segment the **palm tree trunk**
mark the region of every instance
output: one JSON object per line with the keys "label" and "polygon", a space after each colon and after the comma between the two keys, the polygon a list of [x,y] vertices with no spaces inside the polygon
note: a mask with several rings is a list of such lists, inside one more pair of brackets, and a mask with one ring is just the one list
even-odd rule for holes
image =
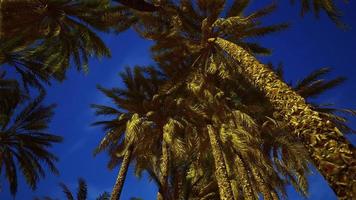
{"label": "palm tree trunk", "polygon": [[162,154],[160,166],[160,175],[159,179],[160,179],[161,186],[159,189],[157,196],[157,200],[166,200],[167,198],[167,180],[168,176],[169,158],[169,152],[168,145],[163,139],[162,141]]}
{"label": "palm tree trunk", "polygon": [[228,178],[227,171],[222,151],[216,134],[211,125],[208,125],[207,128],[213,155],[215,164],[215,174],[217,181],[219,190],[220,198],[222,200],[233,200],[234,198],[230,182]]}
{"label": "palm tree trunk", "polygon": [[256,181],[257,185],[257,186],[262,194],[264,200],[272,200],[272,195],[270,194],[274,191],[272,191],[267,187],[266,183],[260,175],[261,174],[257,171],[256,167],[252,166],[251,165],[251,170],[253,175]]}
{"label": "palm tree trunk", "polygon": [[[226,154],[223,154],[225,164],[227,172],[228,177],[235,177],[234,170],[234,164],[230,161],[232,160],[228,159]],[[237,183],[237,181],[233,179],[229,178],[229,181],[231,185],[232,193],[234,197],[234,199],[238,199],[238,195],[239,195],[238,191],[239,191]],[[229,156],[230,158],[230,155]]]}
{"label": "palm tree trunk", "polygon": [[294,133],[304,144],[310,155],[316,167],[328,182],[331,187],[340,199],[356,199],[356,150],[352,145],[333,124],[329,121],[321,118],[318,112],[312,110],[302,97],[292,90],[287,84],[280,80],[276,74],[264,65],[258,62],[255,58],[242,48],[235,44],[220,38],[211,38],[208,42],[214,42],[229,54],[233,58],[241,64],[242,68],[242,72],[248,82],[265,94],[274,108],[289,126],[294,129]]}
{"label": "palm tree trunk", "polygon": [[124,183],[127,173],[133,149],[133,146],[132,146],[130,147],[129,147],[124,156],[119,173],[117,177],[116,182],[112,191],[111,195],[110,200],[118,200],[120,197]]}
{"label": "palm tree trunk", "polygon": [[242,186],[241,185],[243,194],[245,200],[254,200],[256,199],[253,193],[251,185],[248,177],[248,173],[242,159],[241,159],[240,155],[237,154],[235,157],[235,163],[237,167],[238,175],[240,177],[238,177],[241,182]]}

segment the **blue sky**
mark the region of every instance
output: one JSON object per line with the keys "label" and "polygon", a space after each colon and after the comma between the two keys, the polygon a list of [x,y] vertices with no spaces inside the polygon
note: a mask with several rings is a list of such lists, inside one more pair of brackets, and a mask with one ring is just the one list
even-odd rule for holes
{"label": "blue sky", "polygon": [[[102,35],[105,41],[112,51],[112,57],[99,60],[91,60],[89,74],[85,75],[74,70],[69,71],[67,80],[62,83],[54,83],[48,90],[46,103],[57,103],[56,113],[50,126],[50,132],[64,136],[65,141],[61,144],[57,145],[52,149],[59,157],[58,167],[61,173],[59,177],[50,174],[39,183],[37,191],[33,192],[24,184],[24,180],[20,179],[19,191],[16,197],[17,200],[26,200],[34,197],[47,195],[61,199],[65,199],[57,183],[64,182],[75,191],[78,178],[83,177],[88,182],[89,200],[95,199],[98,194],[104,191],[110,191],[115,181],[118,169],[109,172],[106,166],[108,159],[106,155],[102,154],[94,158],[92,154],[94,147],[98,144],[104,133],[99,127],[91,127],[90,124],[96,120],[95,116],[89,106],[92,103],[105,103],[109,101],[96,88],[97,84],[107,87],[123,86],[118,74],[126,66],[153,64],[149,51],[151,43],[140,38],[131,30],[119,35]],[[292,26],[289,30],[257,40],[273,50],[273,55],[261,58],[264,62],[271,61],[275,63],[283,62],[287,79],[295,81],[317,68],[328,66],[333,68],[332,76],[342,75],[348,78],[346,83],[322,96],[318,101],[336,103],[338,107],[356,108],[356,47],[356,1],[351,1],[348,6],[340,5],[345,15],[344,20],[351,28],[346,31],[341,30],[323,16],[318,21],[309,14],[301,20],[298,9],[280,1],[280,6],[276,13],[266,19],[266,23],[291,22]],[[126,200],[134,196],[148,200],[155,199],[157,188],[145,176],[139,180],[133,176],[133,168],[129,168],[127,180],[123,190],[122,199]],[[337,199],[322,177],[316,172],[310,178],[310,199],[317,200],[330,200]],[[8,188],[3,177],[0,178],[4,190],[0,195],[0,200],[7,200],[14,199],[9,195]],[[289,199],[303,199],[293,189],[289,188]],[[249,10],[263,6],[265,1],[258,1],[254,0]],[[349,122],[352,127],[356,129],[356,117]],[[356,136],[350,138],[355,145]]]}

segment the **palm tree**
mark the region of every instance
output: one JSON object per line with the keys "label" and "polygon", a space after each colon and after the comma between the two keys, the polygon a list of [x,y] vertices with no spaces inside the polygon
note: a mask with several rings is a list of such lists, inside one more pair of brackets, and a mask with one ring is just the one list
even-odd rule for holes
{"label": "palm tree", "polygon": [[[311,161],[301,141],[297,141],[293,134],[293,130],[287,127],[286,123],[275,117],[267,99],[261,94],[258,97],[258,92],[254,92],[255,89],[239,81],[239,84],[235,83],[229,87],[233,87],[240,86],[233,91],[239,95],[234,104],[241,110],[254,118],[261,126],[257,129],[262,131],[262,147],[265,155],[268,155],[279,173],[285,177],[287,182],[291,182],[295,189],[305,196],[307,195],[307,190],[308,186],[306,178],[308,171],[308,162]],[[330,71],[328,68],[323,68],[313,72],[294,85],[290,85],[296,92],[306,98],[314,110],[319,111],[323,119],[332,121],[338,128],[346,133],[354,131],[345,124],[347,119],[338,114],[355,114],[355,110],[328,108],[321,109],[324,106],[309,102],[309,100],[338,85],[345,80],[343,77],[338,77],[328,81],[321,78]],[[275,71],[282,80],[281,69]],[[249,157],[244,157],[243,161],[247,161]],[[234,77],[234,80],[239,80],[239,77]],[[233,146],[230,143],[223,146]],[[242,79],[244,75],[239,75]],[[243,89],[238,89],[242,87],[246,87]],[[222,83],[226,85],[230,84]],[[237,98],[236,96],[231,98]]]}
{"label": "palm tree", "polygon": [[[258,129],[264,132],[261,134],[263,143],[262,145],[266,155],[270,155],[274,165],[279,173],[283,175],[286,179],[286,181],[292,183],[295,189],[305,196],[307,195],[307,190],[308,186],[306,178],[306,174],[308,171],[308,162],[310,159],[306,151],[300,142],[296,142],[295,138],[289,133],[293,130],[289,130],[282,121],[277,121],[274,117],[267,113],[258,113],[269,107],[268,102],[263,102],[264,98],[255,98],[252,94],[253,89],[249,88],[245,91],[249,93],[245,94],[240,91],[236,91],[239,95],[244,97],[241,101],[236,102],[241,105],[241,103],[245,104],[247,103],[245,112],[248,112],[256,117],[256,116],[270,116],[265,122],[261,120],[262,127]],[[340,77],[327,81],[320,78],[330,71],[326,68],[324,68],[313,72],[302,80],[298,82],[295,86],[292,86],[294,90],[305,98],[311,98],[316,96],[327,90],[336,86],[342,82],[344,78]],[[324,119],[327,120],[333,120],[338,119],[335,123],[346,132],[352,131],[349,127],[345,126],[345,121],[346,119],[333,113],[336,109],[324,109],[324,112],[332,111],[329,113],[323,113]],[[341,109],[338,111],[347,113],[354,114],[355,110]],[[321,105],[313,104],[313,109],[318,110]],[[262,105],[258,108],[252,109],[262,101]],[[240,162],[246,162],[249,158],[244,157]],[[269,178],[268,184],[272,183]],[[251,95],[252,97],[246,97],[246,95]],[[232,146],[231,144],[223,146]],[[245,195],[245,199],[249,196]]]}
{"label": "palm tree", "polygon": [[[119,198],[127,171],[130,162],[136,157],[145,156],[145,152],[152,154],[157,153],[157,147],[152,147],[155,143],[149,141],[158,141],[162,137],[161,134],[157,134],[160,128],[148,128],[153,126],[151,119],[147,116],[152,116],[150,101],[157,90],[157,87],[161,81],[160,76],[153,68],[147,68],[150,79],[145,78],[144,72],[145,71],[138,67],[134,67],[134,75],[128,67],[125,73],[120,74],[126,86],[126,89],[117,88],[109,89],[99,88],[104,94],[113,100],[113,101],[119,109],[103,105],[92,105],[97,110],[96,115],[106,115],[117,116],[113,119],[94,123],[94,125],[103,125],[107,133],[95,151],[95,154],[108,149],[111,159],[109,163],[109,168],[114,168],[123,156],[122,164],[112,194],[111,199],[115,199]],[[148,137],[147,135],[151,135],[145,142],[144,138]],[[120,110],[126,110],[127,112],[123,112]]]}
{"label": "palm tree", "polygon": [[[191,151],[186,149],[188,145],[192,143],[192,141],[186,141],[191,138],[194,142],[193,145],[199,149],[194,150],[202,154],[206,155],[207,154],[206,150],[209,146],[204,141],[204,135],[209,135],[204,133],[207,132],[204,124],[207,123],[203,120],[214,118],[214,114],[212,118],[210,113],[208,117],[201,119],[203,115],[207,115],[201,113],[203,112],[212,113],[215,107],[216,110],[217,106],[215,105],[211,106],[209,111],[204,110],[200,109],[201,105],[205,105],[206,100],[200,101],[194,105],[194,101],[189,97],[195,97],[186,91],[180,90],[175,93],[181,96],[179,101],[177,97],[177,101],[181,106],[179,107],[181,111],[185,111],[182,113],[176,113],[175,118],[179,118],[183,115],[189,115],[183,118],[193,121],[189,123],[185,122],[177,122],[180,123],[182,127],[191,128],[187,132],[186,139],[181,138],[177,144],[178,145],[174,145],[171,141],[173,140],[169,136],[165,137],[169,145],[170,143],[172,154],[171,153],[172,159],[171,163],[174,162],[179,162],[176,160],[182,160],[185,164],[189,159],[184,157],[176,156],[183,154],[178,152],[183,148],[183,152],[185,152],[192,157]],[[255,165],[255,160],[259,160],[262,158],[256,159],[251,159],[251,156],[247,156],[245,160],[252,160],[251,165]],[[217,148],[221,148],[217,141],[216,137],[212,136],[212,139],[215,139],[213,144]],[[216,160],[220,159],[220,162],[224,162],[224,159],[221,154],[216,156]],[[175,134],[169,134],[169,128],[174,127],[171,125],[167,125],[167,135],[177,135]],[[259,145],[251,145],[250,149],[259,149]],[[171,184],[173,188],[178,187],[176,182],[174,180]],[[273,176],[266,175],[266,180],[272,180]],[[194,132],[200,132],[199,137],[194,137]],[[177,188],[172,190],[175,191],[170,194],[176,193],[180,193]],[[201,128],[198,130],[192,131],[194,127],[199,127],[199,124]],[[202,197],[206,195],[214,195],[210,193],[203,195],[204,193],[200,194],[199,196]],[[241,144],[236,146],[237,149],[241,148]],[[213,125],[215,126],[219,126],[219,122]],[[227,144],[223,146],[231,146],[231,144]],[[279,182],[280,185],[284,185],[284,183]],[[250,145],[245,145],[244,148],[248,147]],[[206,140],[209,144],[209,139],[205,139]],[[196,88],[195,86],[191,86],[191,88]],[[278,188],[278,184],[276,184],[275,187]],[[176,132],[180,135],[183,133]],[[262,183],[260,184],[266,185],[266,183]],[[181,97],[183,93],[184,98]],[[188,85],[192,85],[190,82]],[[163,107],[162,103],[160,107]],[[196,115],[192,115],[193,112]],[[196,126],[192,122],[197,124]],[[170,164],[171,167],[174,164]],[[256,177],[260,177],[257,174]],[[224,181],[227,183],[230,181]],[[198,138],[199,142],[196,141]],[[234,177],[233,175],[229,178]],[[191,160],[195,158],[190,158]],[[251,154],[255,153],[255,151],[252,153]],[[276,176],[276,174],[273,175]],[[217,109],[220,110],[222,109]],[[216,119],[216,114],[215,117]],[[174,170],[169,170],[172,171]],[[263,172],[258,172],[261,173]],[[175,199],[177,198],[172,198]]]}
{"label": "palm tree", "polygon": [[237,45],[224,39],[218,37],[209,40],[226,52],[238,62],[242,68],[247,81],[252,85],[260,90],[268,98],[272,105],[279,113],[279,117],[291,127],[294,129],[294,134],[303,141],[315,165],[331,186],[340,199],[348,199],[352,198],[352,183],[355,177],[355,172],[353,168],[355,161],[354,147],[347,141],[336,126],[328,120],[323,120],[318,112],[312,110],[312,107],[305,103],[305,99],[291,89],[288,85],[281,81],[275,73],[264,65],[260,63],[244,49]]}
{"label": "palm tree", "polygon": [[[240,126],[229,128],[230,124],[222,124],[223,130],[220,134],[228,174],[235,199],[241,198],[242,193],[244,198],[249,199],[257,199],[259,193],[261,192],[265,199],[278,199],[279,194],[286,195],[284,187],[285,183],[291,183],[298,192],[305,196],[307,195],[308,185],[306,176],[309,170],[308,164],[310,159],[302,143],[298,141],[290,134],[292,130],[288,129],[283,122],[279,121],[272,116],[273,112],[270,105],[262,96],[258,96],[258,91],[242,82],[238,82],[239,77],[233,77],[234,83],[223,82],[219,84],[224,87],[231,87],[230,90],[238,84],[246,89],[236,89],[234,90],[242,99],[235,102],[234,108],[240,109],[244,112],[248,113],[248,116],[240,111],[226,112],[224,113],[233,113],[234,117],[238,118],[236,122]],[[301,94],[306,98],[314,97],[316,95],[341,83],[344,79],[339,77],[328,81],[319,78],[329,71],[325,68],[314,72],[293,86],[294,90]],[[331,119],[341,119],[338,123],[342,123],[341,127],[345,127],[345,119],[335,115],[331,118],[332,113],[324,113]],[[354,113],[355,111],[345,109],[340,111],[345,112]],[[251,143],[251,139],[245,140],[248,138],[259,138]],[[208,82],[217,85],[212,79]],[[276,176],[273,166],[280,177]],[[259,160],[266,160],[260,163],[255,162]],[[314,110],[320,106],[314,105]],[[350,130],[347,126],[344,130]],[[200,191],[203,187],[201,187],[196,191]],[[229,89],[224,89],[224,91],[229,91]],[[214,195],[212,191],[209,195]],[[254,120],[249,116],[253,116]],[[257,133],[261,130],[261,134]]]}
{"label": "palm tree", "polygon": [[[264,135],[271,135],[271,137],[263,138],[263,143],[261,144],[257,142],[251,143],[246,142],[241,144],[243,137],[239,136],[239,132],[243,132],[244,130],[237,129],[237,132],[230,129],[233,134],[226,131],[220,133],[221,141],[222,139],[225,154],[230,151],[225,147],[236,146],[234,154],[240,156],[228,156],[228,158],[234,158],[234,165],[230,163],[229,159],[225,159],[228,167],[231,169],[226,171],[228,171],[229,177],[239,177],[237,182],[244,183],[241,189],[237,186],[233,191],[242,191],[246,198],[249,194],[251,199],[257,198],[259,192],[262,192],[266,199],[276,199],[278,198],[276,190],[283,193],[283,185],[287,182],[291,182],[297,190],[306,195],[306,176],[308,167],[307,166],[309,158],[307,157],[300,159],[301,157],[297,155],[307,155],[302,145],[295,142],[295,138],[287,136],[291,135],[278,135],[279,130],[290,132],[290,130],[285,130],[285,126],[280,127],[276,124],[274,119],[271,119],[272,127],[263,120],[263,127],[265,131]],[[266,146],[266,148],[262,149],[266,151],[265,155],[270,155],[270,153],[279,149],[282,149],[282,161],[276,153],[271,159],[271,161],[267,161],[258,165],[256,169],[256,160],[267,159],[263,157],[253,158],[255,155],[262,154],[255,151],[261,147],[259,146]],[[115,89],[115,90],[112,89],[110,94],[109,90],[104,90],[109,97],[115,98],[115,102],[121,102],[114,93],[126,92],[126,94],[131,94],[131,97],[136,96],[137,99],[142,99],[143,97],[138,98],[137,95],[145,94],[143,92],[133,93],[134,89],[129,90],[132,92]],[[300,81],[305,84],[304,91],[315,91],[315,87],[324,88],[322,86],[329,86],[341,79],[335,79],[328,82],[324,82],[320,85],[316,85],[312,82]],[[166,140],[169,145],[170,143],[172,154],[172,162],[181,159],[175,151],[182,147],[176,146],[173,147],[169,134],[169,130],[166,130]],[[277,166],[277,171],[282,172],[285,179],[281,180],[272,173],[264,167],[273,164]],[[136,157],[137,163],[142,163],[135,166],[140,165],[138,168],[144,169],[151,168],[143,163],[149,163],[146,158],[142,159],[143,151],[139,154],[138,152]],[[140,109],[141,104],[133,105],[128,103],[136,100],[133,97],[131,101],[122,101],[121,104],[126,104],[127,109]],[[100,107],[100,111],[104,111],[101,113],[112,114],[118,111],[109,107]],[[235,91],[240,95],[245,96],[251,93],[257,93],[248,87],[245,92]],[[122,115],[118,120],[104,122],[105,124],[115,126],[117,127],[118,123],[114,124],[114,122],[120,122],[120,119],[124,119]],[[236,121],[243,124],[250,124],[252,123],[245,120],[249,117],[245,116],[240,118]],[[241,138],[234,139],[235,144],[231,144],[229,137],[234,137],[235,134]],[[239,171],[237,173],[230,170],[234,167],[235,164],[238,167]],[[133,77],[131,76],[126,76],[132,78],[130,79],[126,78],[126,83],[132,83]],[[247,154],[241,151],[241,149],[248,149],[252,153]],[[259,106],[262,108],[270,107],[266,102]],[[249,191],[249,185],[257,185],[252,191]],[[110,142],[110,137],[112,142],[112,135],[102,141]],[[133,88],[141,88],[139,85],[129,84]],[[130,121],[134,119],[136,120],[140,119],[138,115],[135,115]],[[150,148],[141,147],[146,153]],[[307,77],[306,80],[321,82]],[[133,131],[126,131],[126,134],[132,135]],[[249,102],[251,98],[244,97],[245,101]],[[255,101],[260,102],[262,98],[255,98]],[[155,179],[159,186],[160,181],[158,181],[157,174]],[[250,105],[246,105],[247,109],[252,108],[252,104]],[[247,128],[245,129],[252,133],[255,131]],[[208,192],[208,196],[215,195],[211,192]],[[144,106],[149,107],[150,104],[146,102]],[[187,111],[189,109],[180,107],[180,109]],[[197,119],[197,116],[192,116],[188,118],[192,118]],[[205,148],[201,148],[200,152],[204,152],[206,145]],[[142,124],[137,124],[136,128],[142,126]],[[172,187],[176,187],[175,183],[171,183]],[[156,111],[158,108],[150,108],[151,109]],[[249,173],[253,173],[253,176],[247,175]],[[128,128],[127,127],[123,127],[122,131]],[[193,131],[188,131],[190,136]],[[184,127],[192,127],[191,125],[187,125]],[[200,197],[202,197],[204,193],[200,193]],[[227,85],[229,84],[221,83],[221,85]],[[261,137],[257,135],[252,136],[253,137]],[[233,194],[236,199],[238,195]],[[190,100],[187,97],[184,101]],[[205,122],[200,122],[197,124],[202,124]],[[182,159],[187,161],[187,157]],[[183,144],[179,145],[184,147],[184,143]],[[159,107],[163,107],[161,103]],[[153,116],[151,112],[149,116]],[[258,130],[262,128],[254,128]],[[205,142],[200,142],[198,143],[202,144]],[[149,157],[153,157],[152,153]],[[185,144],[190,144],[187,141]],[[176,115],[175,118],[180,117]],[[135,124],[129,123],[133,126]],[[144,144],[141,142],[140,146]],[[186,96],[192,96],[191,94]],[[240,104],[239,108],[242,108]],[[124,125],[127,123],[121,123]],[[168,129],[171,126],[167,126]],[[171,167],[174,164],[170,164]],[[198,191],[204,188],[204,187],[198,190]],[[171,188],[169,191],[172,192]],[[185,140],[180,140],[181,142]],[[246,145],[241,146],[242,144]],[[138,78],[137,76],[133,76]]]}
{"label": "palm tree", "polygon": [[18,166],[24,176],[27,183],[32,189],[36,189],[39,179],[45,176],[45,171],[44,166],[48,166],[50,173],[59,174],[54,162],[58,160],[56,156],[48,150],[53,144],[58,143],[62,141],[62,137],[51,134],[44,131],[48,128],[48,124],[53,114],[54,105],[45,106],[41,104],[45,95],[41,95],[33,100],[20,98],[16,98],[16,96],[6,99],[1,98],[0,101],[0,153],[0,169],[3,170],[9,184],[11,194],[15,195],[17,191]]}
{"label": "palm tree", "polygon": [[[227,77],[238,73],[243,74],[248,83],[264,94],[276,111],[280,112],[278,118],[287,123],[297,137],[302,140],[315,164],[331,185],[340,198],[346,198],[345,195],[351,195],[352,187],[351,181],[353,177],[354,154],[352,145],[346,140],[329,120],[323,120],[318,112],[312,110],[302,97],[294,92],[269,69],[255,60],[251,55],[254,51],[247,46],[242,44],[241,36],[254,36],[269,33],[273,30],[279,30],[281,26],[272,29],[256,28],[255,19],[268,13],[273,7],[268,8],[250,15],[245,16],[241,14],[241,9],[233,7],[232,12],[228,12],[227,19],[219,18],[223,5],[223,1],[210,4],[204,1],[197,2],[197,7],[186,1],[182,1],[178,7],[168,3],[165,12],[160,15],[142,14],[141,23],[135,28],[142,36],[156,41],[157,43],[153,48],[155,59],[164,65],[174,54],[177,59],[166,68],[178,67],[177,71],[185,64],[180,61],[190,60],[190,56],[199,58],[194,63],[200,61],[206,64],[210,55],[219,53],[221,58],[228,59],[234,58],[235,64],[233,68],[226,69],[214,67],[224,71],[219,74]],[[221,60],[215,66],[222,65]],[[220,192],[225,195],[231,192]],[[165,70],[169,75],[169,68]],[[166,17],[168,12],[171,17]],[[201,12],[195,12],[198,8]],[[200,66],[207,68],[204,64]],[[198,32],[201,26],[202,31]],[[163,25],[157,27],[159,23]],[[326,154],[331,156],[326,158]]]}
{"label": "palm tree", "polygon": [[[102,124],[109,131],[97,149],[98,152],[108,149],[112,159],[111,166],[115,166],[121,157],[130,158],[132,159],[125,159],[120,170],[117,183],[114,187],[113,194],[118,194],[121,189],[126,171],[129,163],[128,160],[136,161],[137,172],[144,170],[148,171],[159,187],[159,192],[156,199],[170,199],[169,173],[172,160],[183,160],[190,155],[184,149],[184,138],[182,134],[191,129],[186,129],[183,127],[194,127],[187,121],[188,117],[184,115],[186,109],[181,107],[178,100],[173,96],[157,95],[158,90],[165,80],[163,74],[153,68],[140,69],[135,67],[133,75],[129,69],[122,76],[126,87],[125,89],[117,88],[109,89],[99,88],[105,95],[111,98],[118,108],[100,105],[92,106],[97,109],[97,114],[103,115],[107,114],[116,116],[111,120],[98,122],[95,124]],[[148,72],[148,77],[145,78],[143,71]],[[125,114],[120,110],[126,110]],[[118,198],[112,194],[112,198]]]}
{"label": "palm tree", "polygon": [[[204,17],[200,17],[200,24],[194,27],[202,27],[201,37],[195,34],[189,37],[188,32],[184,28],[189,25],[193,30],[194,21],[198,21],[199,17],[195,18],[186,24],[183,17],[179,18],[181,23],[175,24],[167,30],[175,33],[162,38],[166,47],[171,44],[169,36],[176,36],[183,32],[185,37],[179,37],[183,40],[174,39],[180,42],[187,40],[188,48],[194,56],[194,50],[200,54],[200,60],[207,60],[206,55],[223,50],[226,58],[232,57],[240,68],[229,69],[231,74],[242,73],[250,84],[259,89],[269,100],[276,111],[280,112],[278,116],[284,120],[293,129],[296,136],[302,140],[311,156],[316,166],[328,181],[336,193],[341,198],[348,198],[352,196],[351,191],[354,170],[350,167],[354,165],[354,151],[352,146],[342,135],[338,129],[329,121],[325,121],[320,117],[318,112],[312,110],[310,106],[306,104],[304,99],[293,91],[275,75],[272,71],[261,64],[250,54],[251,50],[237,43],[241,34],[236,34],[236,31],[255,21],[251,20],[256,16],[264,15],[267,12],[261,12],[254,15],[253,14],[245,17],[241,15],[232,15],[226,19],[218,18],[223,4],[218,3],[209,5],[200,2],[200,7],[204,7],[209,10],[208,14]],[[152,33],[145,31],[143,36],[154,38]],[[162,47],[163,56],[170,56],[172,51],[163,51]],[[175,54],[182,55],[186,54],[173,51]],[[194,49],[194,41],[196,41],[196,48]],[[198,44],[203,44],[200,48]]]}
{"label": "palm tree", "polygon": [[[189,75],[190,66],[189,66],[191,58],[199,56],[203,61],[209,55],[208,50],[204,51],[204,43],[208,38],[207,32],[200,33],[202,24],[204,24],[207,13],[211,13],[217,17],[222,9],[223,3],[211,4],[212,8],[204,4],[207,3],[202,1],[197,2],[198,6],[192,5],[191,1],[182,1],[180,5],[168,4],[166,10],[162,11],[161,15],[154,15],[149,13],[141,14],[140,23],[136,26],[136,30],[144,37],[152,39],[157,43],[152,48],[155,60],[163,65],[163,70],[169,77],[179,77],[185,79],[185,76],[173,74],[177,72],[181,73],[183,68]],[[261,27],[257,19],[271,13],[276,6],[272,5],[249,15],[247,20],[240,26],[238,34],[232,31],[226,33],[231,39],[238,42],[252,52],[263,54],[268,54],[269,50],[260,46],[257,44],[244,41],[245,37],[260,36],[287,28],[287,24],[282,24],[265,27]],[[223,162],[217,162],[222,165],[215,167],[221,171],[217,177],[220,181],[219,185],[223,185],[227,186],[226,181],[226,172]],[[241,8],[236,8],[237,2],[235,6],[227,12],[229,16],[235,14],[242,15],[242,12],[247,5],[243,5]],[[232,191],[227,187],[225,187],[227,191],[220,190],[220,195],[229,195],[226,199],[231,199]],[[176,87],[175,82],[181,83],[182,80],[173,79],[171,82],[171,87]],[[167,17],[165,11],[172,15],[172,17]],[[219,152],[217,145],[213,145],[216,147],[214,151]],[[188,64],[182,63],[182,59],[184,61],[188,60]],[[221,161],[221,158],[215,157]],[[196,10],[197,6],[200,10]],[[217,156],[222,154],[214,154]]]}
{"label": "palm tree", "polygon": [[[222,88],[219,89],[216,85],[228,85],[220,79],[215,80],[211,77],[209,78],[201,78],[201,81],[195,81],[201,86],[189,86],[196,89],[197,98],[201,99],[198,104],[202,112],[206,113],[207,117],[212,125],[208,125],[208,134],[215,163],[216,169],[216,177],[219,188],[220,198],[230,199],[234,198],[238,198],[239,190],[243,191],[245,198],[254,199],[258,198],[258,193],[262,193],[265,199],[270,199],[271,195],[278,196],[275,190],[279,190],[284,193],[283,187],[285,183],[273,169],[272,163],[267,156],[263,154],[261,147],[261,136],[258,125],[251,117],[239,111],[240,107],[233,107],[228,105],[227,99],[224,94],[228,92]],[[250,94],[254,90],[249,90],[245,92]],[[223,191],[230,191],[230,194],[223,193]],[[253,187],[250,185],[257,185],[258,187]],[[239,187],[237,183],[242,183]],[[255,188],[251,192],[250,188]],[[253,175],[247,175],[253,172]],[[193,84],[189,81],[189,85]]]}

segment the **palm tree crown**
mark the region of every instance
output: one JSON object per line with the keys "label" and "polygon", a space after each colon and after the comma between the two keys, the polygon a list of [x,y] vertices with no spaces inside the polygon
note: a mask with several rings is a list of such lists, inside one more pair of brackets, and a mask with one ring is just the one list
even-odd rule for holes
{"label": "palm tree crown", "polygon": [[31,1],[15,0],[15,1],[3,1],[1,9],[3,20],[0,41],[0,65],[7,64],[16,68],[26,82],[38,86],[40,80],[46,83],[52,78],[59,80],[63,80],[67,68],[72,65],[76,66],[78,70],[88,71],[88,61],[92,56],[97,57],[110,56],[110,51],[98,35],[98,31],[105,32],[120,32],[128,28],[135,20],[128,8],[120,6],[112,6],[109,0],[101,1],[103,0],[86,1],[78,0],[74,1],[60,0]]}

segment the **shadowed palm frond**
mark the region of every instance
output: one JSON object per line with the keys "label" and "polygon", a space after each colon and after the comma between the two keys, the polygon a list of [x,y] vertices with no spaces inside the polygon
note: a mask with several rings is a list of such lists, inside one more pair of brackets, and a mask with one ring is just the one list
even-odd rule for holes
{"label": "shadowed palm frond", "polygon": [[[341,28],[345,28],[346,26],[341,20],[342,15],[341,11],[337,8],[335,0],[300,0],[301,10],[301,15],[303,16],[308,12],[312,11],[317,18],[318,18],[321,12],[325,12],[328,17]],[[296,0],[290,0],[291,3],[294,4]],[[346,3],[349,1],[347,0],[343,2]]]}
{"label": "shadowed palm frond", "polygon": [[88,60],[92,57],[104,57],[110,56],[110,52],[102,40],[98,35],[98,31],[113,32],[122,32],[136,22],[136,20],[130,9],[122,6],[113,6],[109,0],[75,1],[58,1],[54,0],[36,1],[30,1],[16,0],[2,2],[1,10],[2,14],[2,29],[0,45],[0,65],[4,64],[14,67],[21,77],[25,85],[33,86],[41,88],[43,83],[49,84],[52,79],[61,80],[65,79],[65,73],[70,66],[74,65],[79,70],[88,71]]}
{"label": "shadowed palm frond", "polygon": [[[45,166],[47,166],[50,172],[55,174],[59,173],[54,163],[59,159],[48,150],[54,144],[62,141],[62,137],[45,132],[53,115],[54,105],[44,106],[42,103],[44,96],[43,94],[33,100],[25,99],[23,102],[16,98],[12,99],[12,104],[7,103],[8,100],[0,99],[0,115],[2,119],[0,126],[0,151],[3,156],[0,159],[0,171],[4,170],[6,176],[10,186],[10,191],[12,195],[15,195],[17,191],[17,183],[18,171],[17,166],[19,167],[19,171],[23,174],[27,184],[33,189],[35,189],[39,180],[45,176]],[[8,119],[4,120],[3,115]]]}

